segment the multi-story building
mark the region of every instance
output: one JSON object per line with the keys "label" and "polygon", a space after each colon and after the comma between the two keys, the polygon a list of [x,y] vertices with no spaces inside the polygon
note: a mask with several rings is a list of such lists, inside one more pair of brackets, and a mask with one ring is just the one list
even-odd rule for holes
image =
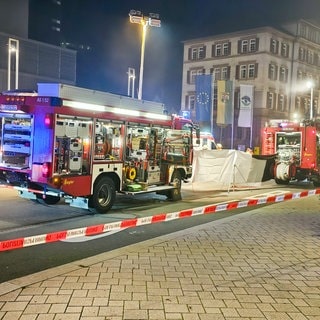
{"label": "multi-story building", "polygon": [[[181,109],[190,111],[191,118],[196,120],[196,97],[195,80],[197,75],[206,74],[212,74],[214,80],[232,80],[234,89],[233,124],[226,126],[219,126],[215,123],[217,112],[217,99],[216,90],[213,90],[213,119],[208,119],[208,123],[201,123],[202,126],[210,126],[217,141],[221,142],[226,148],[230,147],[247,146],[260,147],[260,133],[263,126],[271,119],[303,120],[308,119],[311,114],[316,119],[320,114],[319,104],[320,66],[320,26],[304,20],[300,20],[296,23],[289,23],[280,30],[272,27],[262,27],[209,37],[184,41],[183,74]],[[252,128],[238,127],[239,105],[239,93],[241,84],[253,85],[254,91]],[[313,85],[311,89],[307,87],[307,80],[312,80]],[[314,106],[311,113],[309,105]]]}
{"label": "multi-story building", "polygon": [[0,56],[0,91],[11,89],[25,89],[36,90],[38,82],[57,82],[75,85],[76,81],[76,51],[28,39],[18,37],[14,35],[2,33],[0,31],[0,49],[2,53]]}
{"label": "multi-story building", "polygon": [[[0,0],[0,91],[11,89],[23,89],[36,90],[38,82],[56,82],[76,85],[76,69],[77,51],[60,47],[61,40],[60,25],[61,5],[61,1],[57,0],[48,1],[30,0]],[[44,13],[39,17],[39,12]]]}

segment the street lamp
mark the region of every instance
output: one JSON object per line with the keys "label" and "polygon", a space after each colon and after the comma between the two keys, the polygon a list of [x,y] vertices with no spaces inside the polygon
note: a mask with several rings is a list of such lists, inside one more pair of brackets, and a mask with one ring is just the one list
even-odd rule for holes
{"label": "street lamp", "polygon": [[129,67],[128,70],[128,91],[127,93],[129,97],[130,93],[130,88],[131,86],[132,98],[134,98],[134,92],[135,76],[135,69]]}
{"label": "street lamp", "polygon": [[307,86],[310,90],[310,120],[314,119],[313,118],[313,93],[314,85],[313,80],[312,82],[311,80],[307,82]]}
{"label": "street lamp", "polygon": [[159,18],[159,15],[154,13],[150,13],[149,16],[144,16],[141,12],[141,11],[134,10],[130,10],[129,15],[131,24],[132,23],[136,23],[142,25],[142,31],[141,52],[140,71],[139,78],[139,82],[138,99],[141,100],[142,98],[142,92],[143,76],[144,56],[145,48],[145,44],[147,28],[149,26],[155,27],[159,27],[161,26],[161,22]]}
{"label": "street lamp", "polygon": [[8,43],[8,76],[7,80],[8,84],[8,90],[12,89],[11,88],[11,66],[12,56],[14,56],[15,60],[15,89],[18,89],[18,83],[19,63],[19,40],[9,38]]}

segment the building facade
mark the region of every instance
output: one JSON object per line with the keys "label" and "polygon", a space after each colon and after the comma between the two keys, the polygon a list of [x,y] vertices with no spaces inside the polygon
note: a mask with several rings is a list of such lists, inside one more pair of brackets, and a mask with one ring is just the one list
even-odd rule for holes
{"label": "building facade", "polygon": [[[197,75],[206,74],[212,74],[214,81],[212,118],[200,125],[213,131],[216,141],[221,142],[226,149],[230,147],[241,149],[245,146],[256,147],[259,153],[261,130],[269,120],[274,119],[294,120],[299,121],[320,116],[319,104],[320,50],[320,27],[305,20],[301,20],[297,22],[285,25],[281,30],[270,27],[257,28],[209,37],[184,41],[182,97],[181,104],[182,110],[189,111],[192,119],[196,121],[196,95],[195,80]],[[216,80],[232,80],[234,89],[233,94],[233,125],[218,126],[216,122],[217,112]],[[250,128],[238,126],[240,98],[240,85],[252,85],[254,90],[252,124]],[[307,83],[312,80],[312,89],[308,88]],[[309,111],[312,104],[312,112]]]}

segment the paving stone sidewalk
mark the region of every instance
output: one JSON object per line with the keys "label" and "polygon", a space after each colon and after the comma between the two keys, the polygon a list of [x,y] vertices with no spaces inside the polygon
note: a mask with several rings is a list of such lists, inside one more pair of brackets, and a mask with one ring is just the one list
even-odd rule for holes
{"label": "paving stone sidewalk", "polygon": [[6,320],[139,320],[148,319],[159,320],[168,319],[191,320],[240,319],[260,319],[285,320],[320,319],[320,201],[317,195],[305,198],[292,200],[254,209],[249,212],[237,215],[231,214],[226,218],[133,245],[5,283],[0,284],[0,320]]}

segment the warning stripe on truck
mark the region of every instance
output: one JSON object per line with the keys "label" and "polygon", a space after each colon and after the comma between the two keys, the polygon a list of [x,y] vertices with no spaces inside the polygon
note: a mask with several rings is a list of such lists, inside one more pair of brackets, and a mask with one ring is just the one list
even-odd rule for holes
{"label": "warning stripe on truck", "polygon": [[151,224],[163,222],[206,214],[212,214],[218,212],[226,211],[266,204],[271,204],[296,199],[312,196],[320,194],[320,189],[314,189],[293,193],[287,193],[262,197],[251,198],[223,203],[207,205],[205,206],[169,213],[165,213],[144,217],[125,220],[104,224],[95,225],[67,230],[65,230],[38,235],[18,238],[10,240],[6,240],[0,241],[0,251],[6,251],[16,249],[24,248],[36,245],[71,239],[78,237],[89,236],[100,234],[107,232],[114,231]]}

